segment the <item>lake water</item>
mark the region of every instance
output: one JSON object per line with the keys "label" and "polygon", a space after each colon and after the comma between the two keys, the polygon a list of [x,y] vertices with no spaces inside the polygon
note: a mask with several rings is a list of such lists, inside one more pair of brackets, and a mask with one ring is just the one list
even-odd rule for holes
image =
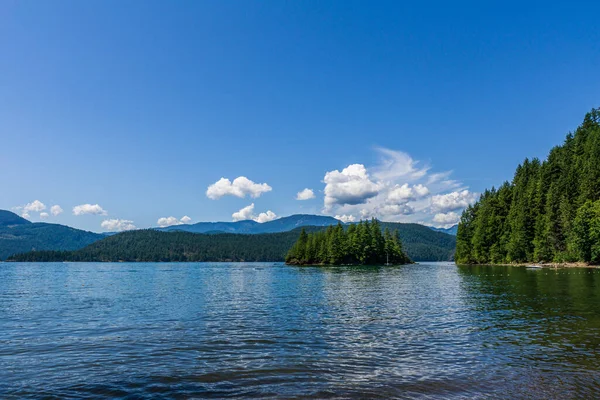
{"label": "lake water", "polygon": [[77,263],[35,264],[0,263],[0,398],[111,398],[115,397],[198,398],[210,397],[423,398],[593,398],[600,392],[600,269],[537,270],[513,267],[457,267],[448,263],[428,263],[396,267],[348,267],[330,268],[290,267],[277,263],[125,263],[113,264]]}

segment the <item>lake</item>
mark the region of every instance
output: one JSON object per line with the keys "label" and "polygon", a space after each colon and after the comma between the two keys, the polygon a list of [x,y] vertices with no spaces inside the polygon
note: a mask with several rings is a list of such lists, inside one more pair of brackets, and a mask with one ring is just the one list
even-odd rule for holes
{"label": "lake", "polygon": [[115,397],[198,398],[212,397],[419,398],[595,398],[600,390],[600,269],[529,270],[519,267],[458,267],[449,263],[427,263],[395,267],[291,267],[278,263],[0,263],[0,398],[111,398]]}

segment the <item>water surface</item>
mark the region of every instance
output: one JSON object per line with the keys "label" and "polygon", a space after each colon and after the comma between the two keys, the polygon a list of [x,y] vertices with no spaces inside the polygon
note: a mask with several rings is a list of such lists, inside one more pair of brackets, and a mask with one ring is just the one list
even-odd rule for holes
{"label": "water surface", "polygon": [[0,398],[111,398],[115,397],[196,398],[214,397],[357,398],[592,398],[600,391],[600,270],[580,269],[534,271],[515,267],[457,267],[448,263],[428,263],[397,267],[346,267],[330,268],[290,267],[277,263],[56,263],[42,264],[1,263],[0,268]]}

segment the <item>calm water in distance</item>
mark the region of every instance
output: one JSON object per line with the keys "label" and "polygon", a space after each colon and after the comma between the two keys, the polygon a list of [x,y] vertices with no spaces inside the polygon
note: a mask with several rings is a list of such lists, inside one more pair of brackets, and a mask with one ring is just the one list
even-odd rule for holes
{"label": "calm water in distance", "polygon": [[514,267],[460,267],[447,263],[428,263],[396,267],[290,267],[277,263],[0,263],[0,398],[145,398],[268,397],[306,398],[592,398],[600,396],[600,269],[537,270]]}

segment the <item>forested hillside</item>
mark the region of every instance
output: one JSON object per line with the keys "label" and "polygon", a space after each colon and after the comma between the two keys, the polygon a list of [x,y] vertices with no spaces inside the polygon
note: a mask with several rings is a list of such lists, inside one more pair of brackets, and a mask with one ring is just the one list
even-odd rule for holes
{"label": "forested hillside", "polygon": [[12,212],[4,210],[0,210],[0,228],[12,227],[19,225],[26,225],[31,224],[31,222],[23,218]]}
{"label": "forested hillside", "polygon": [[563,145],[553,148],[545,161],[527,159],[517,167],[513,180],[505,183],[497,189],[493,188],[484,192],[478,202],[464,211],[457,233],[456,261],[460,263],[562,262],[582,261],[600,264],[600,108],[587,113],[583,122],[574,133],[569,133]]}
{"label": "forested hillside", "polygon": [[[145,261],[151,262],[168,261],[191,261],[195,262],[212,261],[283,261],[285,255],[298,237],[300,230],[282,233],[262,234],[199,234],[187,232],[164,232],[153,230],[138,230],[125,232],[106,238],[82,249],[70,252],[54,251],[31,252],[13,257],[12,260],[23,261]],[[308,227],[309,231],[321,229],[316,227]]]}
{"label": "forested hillside", "polygon": [[76,229],[62,225],[45,223],[32,223],[22,218],[11,212],[0,210],[0,261],[14,254],[26,252],[34,250],[72,250],[79,249],[103,238],[104,235]]}
{"label": "forested hillside", "polygon": [[[125,232],[108,237],[78,251],[52,251],[32,252],[11,257],[14,261],[284,261],[286,254],[299,237],[301,228],[286,232],[263,234],[198,234],[186,232],[162,232],[154,230],[144,230]],[[443,261],[452,259],[455,245],[455,237],[434,231],[422,225],[412,224],[380,223],[383,229],[387,227],[392,231],[397,229],[405,252],[413,261]],[[308,233],[326,229],[322,227],[304,227]]]}

